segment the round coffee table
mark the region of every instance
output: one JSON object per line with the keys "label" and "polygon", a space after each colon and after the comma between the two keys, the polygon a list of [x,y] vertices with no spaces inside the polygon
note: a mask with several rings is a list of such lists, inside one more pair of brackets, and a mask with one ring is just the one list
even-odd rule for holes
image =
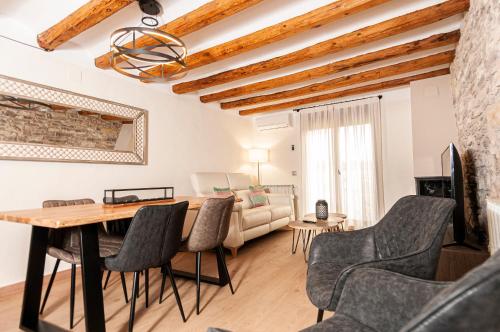
{"label": "round coffee table", "polygon": [[[311,239],[319,233],[337,231],[343,231],[343,224],[347,216],[339,213],[330,213],[328,219],[324,220],[320,220],[316,219],[315,214],[307,214],[300,220],[292,221],[287,225],[293,229],[292,246],[292,254],[295,254],[299,243],[300,237],[302,237],[304,259],[307,263],[307,251]],[[295,240],[295,231],[298,230],[297,242]]]}

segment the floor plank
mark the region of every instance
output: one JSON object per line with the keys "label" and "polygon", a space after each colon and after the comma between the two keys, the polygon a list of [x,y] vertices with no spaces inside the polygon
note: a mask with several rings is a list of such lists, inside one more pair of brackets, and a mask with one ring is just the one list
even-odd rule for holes
{"label": "floor plank", "polygon": [[[145,308],[143,289],[136,305],[135,331],[204,331],[211,326],[236,331],[295,331],[314,324],[316,313],[314,306],[309,302],[305,290],[306,266],[300,249],[295,255],[291,255],[291,231],[278,231],[249,242],[238,251],[238,257],[227,256],[227,263],[236,293],[232,296],[228,286],[223,288],[202,283],[201,296],[201,312],[198,317],[195,312],[196,294],[196,287],[193,281],[177,279],[177,283],[188,321],[183,324],[168,280],[165,294],[166,298],[162,304],[158,304],[158,296],[161,279],[159,270],[150,270],[150,308]],[[129,306],[125,304],[118,274],[113,272],[107,289],[104,292],[107,331],[126,331],[129,314]],[[57,276],[44,313],[44,319],[65,328],[69,328],[69,273],[63,272]],[[0,331],[17,331],[22,297],[22,287],[13,287],[11,290],[0,292]],[[73,331],[84,331],[83,304],[80,274],[78,274],[75,310],[75,319],[76,325]],[[193,254],[181,253],[173,260],[173,268],[194,271],[195,262]],[[216,276],[217,271],[215,254],[207,253],[202,256],[202,273]],[[128,289],[131,294],[131,275],[127,275]]]}

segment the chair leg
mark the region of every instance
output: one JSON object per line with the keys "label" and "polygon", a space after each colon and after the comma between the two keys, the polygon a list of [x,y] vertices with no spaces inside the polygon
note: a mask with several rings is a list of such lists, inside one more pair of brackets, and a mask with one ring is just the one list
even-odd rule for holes
{"label": "chair leg", "polygon": [[171,266],[170,262],[169,262],[166,267],[166,272],[168,273],[171,285],[172,285],[173,290],[176,300],[178,307],[180,311],[183,322],[186,322],[186,320],[181,301],[176,284]]}
{"label": "chair leg", "polygon": [[201,252],[197,252],[196,255],[196,283],[197,285],[196,310],[198,316],[200,312],[200,285],[201,265]]}
{"label": "chair leg", "polygon": [[59,267],[60,259],[57,259],[51,276],[49,281],[48,285],[42,304],[40,311],[40,314],[42,314],[49,296],[58,268]]}
{"label": "chair leg", "polygon": [[324,310],[320,309],[318,309],[317,319],[317,323],[320,323],[323,319]]}
{"label": "chair leg", "polygon": [[146,304],[145,305],[147,309],[149,304],[149,302],[148,304],[149,294],[149,269],[147,269],[144,271],[145,283],[145,300]]}
{"label": "chair leg", "polygon": [[71,282],[70,293],[70,329],[73,329],[74,325],[74,312],[75,294],[76,268],[76,264],[72,264],[71,267],[71,279],[70,284]]}
{"label": "chair leg", "polygon": [[162,281],[160,290],[159,303],[160,304],[161,304],[163,300],[163,296],[165,285],[167,273],[166,268],[162,267]]}
{"label": "chair leg", "polygon": [[108,271],[105,281],[103,288],[104,291],[106,289],[110,278],[111,272],[112,271]]}
{"label": "chair leg", "polygon": [[123,290],[126,303],[128,304],[128,298],[127,287],[126,283],[125,276],[124,272],[120,272],[121,281]]}
{"label": "chair leg", "polygon": [[230,289],[232,294],[234,294],[234,290],[232,285],[231,280],[227,267],[225,259],[225,254],[223,249],[220,245],[217,249],[217,254],[219,255],[220,259],[223,263],[224,270],[227,278],[229,282]]}
{"label": "chair leg", "polygon": [[135,307],[137,295],[139,288],[139,272],[134,272],[133,281],[132,294],[131,298],[130,315],[128,329],[129,332],[133,332],[133,327],[135,315]]}

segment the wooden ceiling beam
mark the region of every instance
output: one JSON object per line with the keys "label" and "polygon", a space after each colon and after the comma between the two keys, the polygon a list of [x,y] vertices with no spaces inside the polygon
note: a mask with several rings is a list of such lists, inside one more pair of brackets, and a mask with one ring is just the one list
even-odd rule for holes
{"label": "wooden ceiling beam", "polygon": [[327,91],[389,77],[408,73],[445,64],[450,64],[453,60],[456,52],[452,50],[444,52],[387,66],[354,74],[336,78],[323,82],[317,83],[294,89],[288,90],[266,95],[252,97],[224,103],[221,103],[221,109],[229,109],[246,106],[295,97]]}
{"label": "wooden ceiling beam", "polygon": [[344,97],[377,91],[393,88],[409,84],[410,82],[434,77],[446,75],[450,73],[450,68],[446,68],[421,74],[411,76],[368,85],[321,95],[311,97],[278,104],[262,106],[257,108],[250,109],[239,111],[239,115],[245,116],[282,110],[288,109],[303,105],[312,104],[322,101],[326,101]]}
{"label": "wooden ceiling beam", "polygon": [[469,0],[448,0],[448,1],[413,12],[336,37],[288,54],[223,72],[203,78],[191,81],[180,83],[173,86],[173,91],[180,94],[199,90],[268,72],[317,58],[379,40],[431,24],[444,19],[463,12],[469,8]]}
{"label": "wooden ceiling beam", "polygon": [[460,30],[433,35],[424,39],[418,40],[384,49],[364,54],[354,57],[330,63],[326,65],[275,78],[242,86],[206,95],[201,96],[200,100],[205,103],[231,98],[262,91],[302,82],[314,79],[363,66],[379,61],[386,60],[418,52],[448,45],[458,43],[460,36]]}
{"label": "wooden ceiling beam", "polygon": [[[249,34],[215,46],[198,52],[187,57],[186,62],[187,66],[186,70],[190,70],[232,57],[287,38],[308,30],[314,29],[339,20],[343,18],[363,11],[389,1],[390,0],[339,0],[304,14],[270,26]],[[162,67],[157,67],[147,72],[157,76]]]}
{"label": "wooden ceiling beam", "polygon": [[[215,0],[209,2],[190,12],[172,21],[161,26],[158,29],[164,32],[180,37],[187,35],[235,14],[259,3],[264,0]],[[104,69],[108,69],[112,66],[110,65],[111,51],[95,59],[95,65],[99,68]],[[150,37],[141,37],[136,40],[136,47],[141,47],[150,46],[156,42]],[[131,42],[125,45],[131,47]]]}
{"label": "wooden ceiling beam", "polygon": [[79,8],[68,16],[37,36],[38,45],[42,48],[48,51],[52,51],[64,43],[97,24],[134,2],[136,0],[91,0]]}

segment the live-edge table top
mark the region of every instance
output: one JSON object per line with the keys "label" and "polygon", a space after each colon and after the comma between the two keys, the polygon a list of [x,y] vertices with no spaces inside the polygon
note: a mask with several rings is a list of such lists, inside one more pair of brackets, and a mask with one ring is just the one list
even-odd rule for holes
{"label": "live-edge table top", "polygon": [[173,200],[167,201],[143,202],[129,205],[109,207],[102,204],[93,204],[43,208],[23,210],[0,212],[0,220],[50,228],[62,228],[79,226],[107,221],[133,217],[139,208],[149,205],[153,205],[174,204],[183,201],[189,201],[189,210],[195,210],[199,209],[206,198],[201,197],[179,196]]}

